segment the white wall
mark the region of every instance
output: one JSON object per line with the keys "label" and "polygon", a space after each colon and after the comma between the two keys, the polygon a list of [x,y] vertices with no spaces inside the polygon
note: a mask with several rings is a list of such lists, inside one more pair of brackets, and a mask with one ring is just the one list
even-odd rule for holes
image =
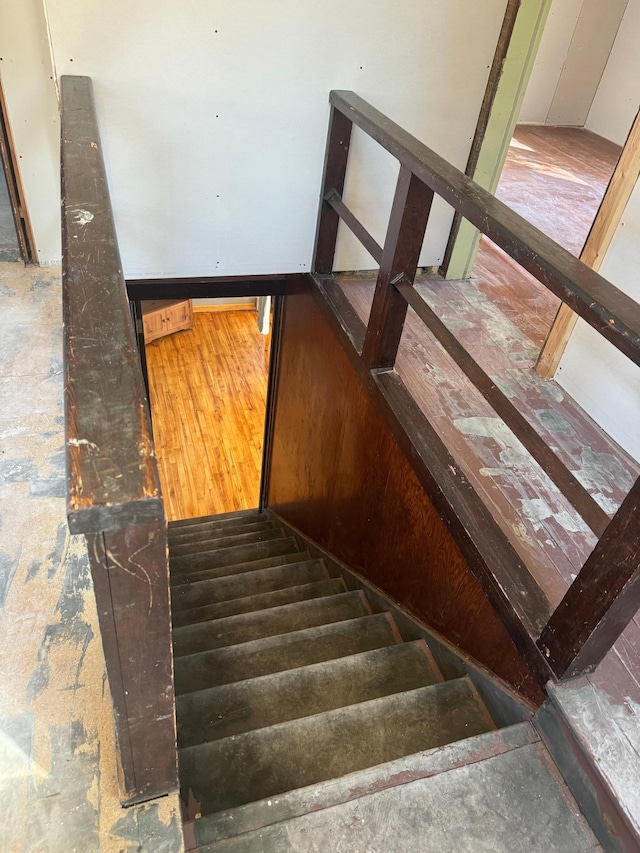
{"label": "white wall", "polygon": [[640,0],[629,0],[609,61],[603,75],[586,122],[586,128],[622,146],[640,106]]}
{"label": "white wall", "polygon": [[[308,269],[312,251],[331,88],[353,89],[457,165],[464,168],[507,0],[340,0],[238,0],[234,4],[201,0],[110,0],[46,0],[57,74],[86,74],[93,78],[103,144],[125,272],[129,276],[156,276],[288,272]],[[357,160],[349,176],[348,197],[356,211],[368,210],[372,200],[390,206],[396,164],[357,135],[353,145]],[[421,261],[431,265],[441,261],[451,213],[441,209],[430,229],[431,242]],[[342,240],[338,264],[344,268],[374,266],[365,252],[352,250],[350,240]],[[385,214],[378,203],[366,220],[381,241]]]}
{"label": "white wall", "polygon": [[6,101],[7,115],[18,159],[18,166],[34,235],[36,256],[42,265],[60,261],[59,150],[58,106],[46,26],[41,0],[1,0],[0,8],[0,77]]}
{"label": "white wall", "polygon": [[519,123],[545,124],[571,42],[584,0],[553,0],[538,52],[534,67],[520,113]]}
{"label": "white wall", "polygon": [[[579,320],[567,346],[555,379],[587,412],[599,424],[624,448],[640,462],[640,368],[632,363],[583,321]],[[621,221],[601,268],[601,274],[634,299],[640,302],[640,278],[637,273],[640,266],[640,180],[628,203]]]}
{"label": "white wall", "polygon": [[629,0],[554,0],[543,36],[534,69],[520,115],[520,122],[564,126],[584,126],[614,43]]}

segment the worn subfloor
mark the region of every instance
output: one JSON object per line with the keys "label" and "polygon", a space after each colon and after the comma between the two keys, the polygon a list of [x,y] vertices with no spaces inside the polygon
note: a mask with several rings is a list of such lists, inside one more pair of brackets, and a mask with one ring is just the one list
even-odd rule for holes
{"label": "worn subfloor", "polygon": [[258,507],[265,416],[269,350],[268,339],[259,332],[255,311],[195,312],[193,329],[177,332],[146,346],[154,437],[166,511],[169,520],[236,511]]}
{"label": "worn subfloor", "polygon": [[[484,238],[470,281],[445,281],[421,275],[416,287],[463,344],[542,435],[606,511],[612,515],[640,473],[640,466],[619,448],[554,381],[543,380],[533,368],[560,301]],[[481,494],[552,603],[556,605],[597,541],[594,535],[489,406],[462,375],[410,309],[395,367],[425,412],[434,420],[457,461]],[[617,146],[581,129],[518,127],[497,195],[576,255],[580,253],[619,153]],[[638,613],[595,674],[559,688],[558,699],[603,772],[622,796],[634,823],[640,828],[640,617]],[[344,291],[362,318],[368,318],[373,292],[372,275],[341,276]]]}
{"label": "worn subfloor", "polygon": [[65,513],[61,290],[59,268],[25,268],[19,263],[1,263],[0,268],[0,308],[3,320],[0,336],[0,848],[3,853],[94,853],[175,853],[183,848],[177,794],[129,809],[119,807],[113,717],[84,539],[68,535]]}

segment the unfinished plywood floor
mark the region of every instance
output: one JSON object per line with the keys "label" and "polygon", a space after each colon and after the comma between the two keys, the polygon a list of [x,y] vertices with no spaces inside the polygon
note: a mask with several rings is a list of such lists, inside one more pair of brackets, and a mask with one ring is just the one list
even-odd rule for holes
{"label": "unfinished plywood floor", "polygon": [[194,327],[151,343],[146,347],[154,434],[166,511],[169,520],[258,507],[268,368],[268,353],[264,336],[258,332],[255,311],[194,313]]}

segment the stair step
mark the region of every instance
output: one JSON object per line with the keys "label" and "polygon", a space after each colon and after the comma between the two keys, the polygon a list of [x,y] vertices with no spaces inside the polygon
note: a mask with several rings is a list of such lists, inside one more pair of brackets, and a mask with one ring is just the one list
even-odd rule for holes
{"label": "stair step", "polygon": [[346,588],[342,579],[327,579],[293,586],[257,595],[243,597],[183,611],[174,614],[172,620],[174,628],[205,621],[256,611],[264,610],[300,601],[321,598],[346,592]]}
{"label": "stair step", "polygon": [[390,614],[383,613],[318,626],[256,640],[180,658],[175,660],[175,687],[177,695],[287,670],[402,642]]}
{"label": "stair step", "polygon": [[171,605],[174,616],[180,611],[187,609],[243,597],[253,593],[258,594],[270,592],[287,587],[327,579],[328,575],[325,565],[320,559],[311,560],[274,566],[240,574],[235,574],[174,587],[171,598]]}
{"label": "stair step", "polygon": [[369,611],[364,594],[358,590],[313,600],[299,602],[250,613],[218,619],[174,629],[174,657],[180,657],[278,634],[282,634],[327,623],[341,621],[366,615]]}
{"label": "stair step", "polygon": [[216,550],[190,555],[170,557],[170,571],[175,575],[207,570],[224,566],[231,566],[237,563],[243,563],[269,557],[288,554],[299,550],[296,540],[292,537],[287,537],[266,541],[216,548]]}
{"label": "stair step", "polygon": [[225,810],[204,816],[184,825],[185,837],[193,837],[199,850],[210,844],[267,827],[271,825],[352,801],[357,805],[358,799],[420,779],[433,777],[459,767],[512,751],[540,740],[530,723],[520,723],[515,725],[466,738],[461,741],[430,749],[310,786],[290,791],[273,798],[258,800],[230,810]]}
{"label": "stair step", "polygon": [[177,698],[178,744],[183,748],[339,708],[352,704],[441,682],[442,678],[425,642],[421,640],[362,653],[291,670],[188,694]]}
{"label": "stair step", "polygon": [[211,845],[197,847],[201,853],[322,853],[328,851],[428,853],[447,851],[493,851],[499,853],[586,853],[602,850],[566,787],[557,777],[539,744],[530,744],[487,759],[451,769],[446,772],[413,781],[276,824]]}
{"label": "stair step", "polygon": [[229,522],[233,522],[237,521],[241,523],[245,520],[251,521],[252,519],[266,517],[256,508],[254,509],[242,510],[225,513],[174,520],[168,523],[168,529],[170,534],[174,531],[189,527],[205,524],[222,525]]}
{"label": "stair step", "polygon": [[176,588],[207,580],[254,571],[260,569],[297,562],[304,562],[312,558],[308,551],[294,551],[288,554],[282,554],[255,560],[196,571],[187,571],[182,574],[171,574],[172,596]]}
{"label": "stair step", "polygon": [[218,538],[192,542],[172,544],[170,548],[170,558],[173,560],[188,556],[210,553],[216,553],[218,549],[224,549],[242,545],[247,545],[284,538],[282,528],[269,527],[255,532],[242,532],[229,535],[225,534]]}
{"label": "stair step", "polygon": [[[223,537],[260,532],[264,530],[276,529],[277,525],[273,521],[267,520],[257,520],[252,523],[245,523],[240,525],[226,526],[212,529],[206,526],[201,529],[191,530],[187,528],[180,532],[176,532],[172,534],[169,540],[170,551],[177,546],[198,542],[215,541]],[[278,529],[282,530],[282,528],[278,526]]]}
{"label": "stair step", "polygon": [[319,782],[486,731],[495,728],[467,677],[384,697],[179,750],[181,793],[188,818],[229,808]]}

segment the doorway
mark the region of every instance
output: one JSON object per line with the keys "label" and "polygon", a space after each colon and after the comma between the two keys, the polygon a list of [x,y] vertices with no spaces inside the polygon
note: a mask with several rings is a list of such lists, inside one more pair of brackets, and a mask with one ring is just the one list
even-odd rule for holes
{"label": "doorway", "polygon": [[14,148],[7,117],[5,101],[0,81],[0,262],[13,262],[21,260],[25,263],[35,263],[34,242],[29,221]]}
{"label": "doorway", "polygon": [[[151,414],[165,507],[169,521],[258,508],[260,497],[271,352],[274,338],[272,318],[267,335],[260,331],[254,299],[248,302],[226,305],[214,304],[193,306],[189,327],[161,337],[145,344]],[[143,318],[149,306],[142,303]]]}

